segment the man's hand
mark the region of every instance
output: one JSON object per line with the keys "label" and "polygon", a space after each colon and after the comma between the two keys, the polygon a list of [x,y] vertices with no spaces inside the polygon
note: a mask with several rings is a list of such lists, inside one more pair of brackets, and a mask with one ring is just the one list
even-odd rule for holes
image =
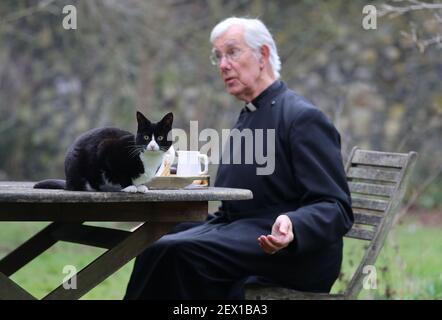
{"label": "man's hand", "polygon": [[291,219],[286,215],[279,215],[275,221],[272,227],[272,231],[271,235],[262,235],[257,239],[259,244],[264,251],[269,254],[272,254],[286,247],[293,241],[294,237]]}

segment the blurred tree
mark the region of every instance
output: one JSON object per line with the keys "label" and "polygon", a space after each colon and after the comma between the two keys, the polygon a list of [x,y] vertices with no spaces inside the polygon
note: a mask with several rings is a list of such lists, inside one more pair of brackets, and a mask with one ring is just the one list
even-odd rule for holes
{"label": "blurred tree", "polygon": [[381,9],[378,14],[380,16],[386,16],[392,18],[414,12],[424,12],[420,15],[420,19],[416,21],[412,20],[410,22],[411,31],[401,31],[401,34],[416,44],[420,51],[423,52],[430,46],[435,46],[442,50],[442,3],[437,3],[414,0],[396,0],[390,3],[382,4]]}

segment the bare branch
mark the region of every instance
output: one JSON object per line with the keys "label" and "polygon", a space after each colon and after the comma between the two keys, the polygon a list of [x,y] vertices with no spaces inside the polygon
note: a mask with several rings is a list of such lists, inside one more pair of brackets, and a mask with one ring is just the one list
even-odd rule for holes
{"label": "bare branch", "polygon": [[426,10],[437,10],[442,9],[442,3],[430,3],[412,0],[405,1],[412,4],[408,5],[402,6],[394,6],[387,4],[381,4],[381,8],[378,12],[378,16],[381,17],[386,15],[392,18],[406,13],[411,11]]}
{"label": "bare branch", "polygon": [[[402,15],[406,13],[421,10],[426,10],[433,11],[434,20],[442,26],[442,19],[441,14],[437,11],[442,9],[442,3],[429,3],[421,1],[415,0],[396,0],[392,2],[398,3],[399,2],[403,4],[402,6],[398,6],[387,4],[382,4],[381,8],[378,12],[378,17],[387,16],[390,18],[394,18],[398,16]],[[419,39],[417,35],[418,33],[415,24],[412,24],[411,33],[408,33],[402,30],[401,34],[415,43],[421,53],[423,53],[428,47],[433,46],[437,46],[438,48],[442,48],[442,38],[440,34],[433,36],[429,36],[425,39]]]}

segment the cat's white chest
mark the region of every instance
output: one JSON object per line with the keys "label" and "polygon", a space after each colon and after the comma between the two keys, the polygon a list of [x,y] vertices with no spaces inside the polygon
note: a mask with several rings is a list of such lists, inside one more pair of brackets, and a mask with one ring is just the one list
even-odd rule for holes
{"label": "cat's white chest", "polygon": [[164,154],[163,152],[145,152],[140,154],[140,160],[142,161],[144,168],[144,173],[139,176],[132,181],[135,186],[144,184],[151,180],[154,177],[157,170],[160,166],[163,160]]}

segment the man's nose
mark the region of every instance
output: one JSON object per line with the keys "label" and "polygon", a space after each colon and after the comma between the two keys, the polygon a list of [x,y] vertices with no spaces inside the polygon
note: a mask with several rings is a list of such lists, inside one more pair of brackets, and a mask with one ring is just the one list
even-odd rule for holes
{"label": "man's nose", "polygon": [[230,69],[231,65],[229,59],[228,61],[227,57],[223,56],[220,61],[219,63],[219,67],[221,71],[223,70]]}

